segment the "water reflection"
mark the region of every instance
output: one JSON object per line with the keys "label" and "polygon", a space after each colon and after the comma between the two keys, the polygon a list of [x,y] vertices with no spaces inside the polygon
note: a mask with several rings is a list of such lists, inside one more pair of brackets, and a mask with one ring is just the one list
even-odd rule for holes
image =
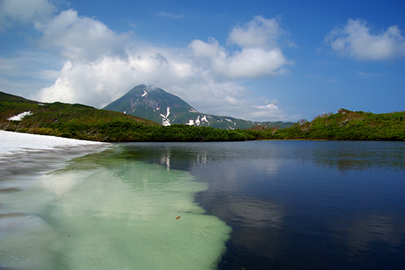
{"label": "water reflection", "polygon": [[405,147],[404,143],[388,142],[338,142],[270,141],[266,142],[215,143],[197,144],[136,144],[125,149],[131,156],[151,163],[164,165],[169,169],[187,170],[199,181],[210,184],[208,190],[199,193],[196,200],[208,213],[219,217],[232,227],[233,231],[227,246],[228,250],[219,265],[220,269],[388,269],[401,269],[405,261],[405,199],[403,195],[405,188]]}
{"label": "water reflection", "polygon": [[186,169],[209,162],[217,162],[222,163],[231,160],[258,160],[267,161],[269,160],[278,162],[282,161],[293,160],[300,163],[313,162],[319,165],[342,171],[387,168],[402,170],[405,168],[405,144],[402,142],[353,142],[331,141],[256,141],[254,142],[220,143],[138,143],[122,144],[125,148],[128,158],[133,158],[142,160],[167,166],[169,170],[175,161],[174,168],[182,169]]}
{"label": "water reflection", "polygon": [[386,248],[394,250],[404,244],[404,236],[400,233],[405,231],[405,219],[401,218],[394,218],[393,216],[389,216],[384,213],[372,213],[374,214],[367,215],[361,214],[352,220],[347,231],[347,241],[348,253],[351,255],[356,255],[374,248],[375,243],[380,243],[380,248]]}
{"label": "water reflection", "polygon": [[[172,144],[170,145],[156,145],[156,149],[152,146],[136,145],[140,147],[131,147],[126,150],[136,154],[144,160],[148,160],[152,163],[167,164],[167,157],[170,157],[170,167],[181,168],[189,171],[196,176],[197,180],[209,183],[209,191],[200,193],[196,199],[208,213],[219,217],[234,228],[230,244],[232,248],[238,247],[236,252],[242,250],[253,251],[255,257],[264,257],[274,259],[279,249],[278,243],[282,242],[277,231],[283,227],[283,219],[285,215],[282,207],[277,202],[266,199],[262,200],[259,195],[258,189],[266,190],[277,175],[280,161],[275,160],[269,161],[266,157],[266,152],[273,154],[281,150],[263,149],[234,149],[235,151],[229,149],[227,144],[190,144],[182,145]],[[238,263],[228,261],[225,257],[222,262],[237,267]]]}
{"label": "water reflection", "polygon": [[318,164],[322,166],[334,167],[341,171],[376,169],[385,168],[389,167],[401,170],[405,168],[405,145],[401,142],[333,142],[335,143],[325,142],[322,147],[318,147],[313,150],[314,161]]}
{"label": "water reflection", "polygon": [[233,245],[246,250],[251,250],[255,252],[256,256],[261,256],[273,258],[274,254],[278,247],[278,239],[276,231],[283,227],[283,219],[285,215],[282,208],[274,202],[267,202],[252,198],[225,197],[219,195],[211,198],[209,203],[202,201],[201,196],[199,199],[203,206],[207,207],[209,213],[220,217],[228,222],[234,229],[231,240]]}

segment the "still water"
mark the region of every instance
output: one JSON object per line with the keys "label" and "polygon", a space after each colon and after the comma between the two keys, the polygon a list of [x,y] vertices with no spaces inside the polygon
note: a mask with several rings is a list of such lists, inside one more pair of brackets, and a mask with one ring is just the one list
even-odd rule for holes
{"label": "still water", "polygon": [[62,168],[48,172],[15,174],[0,183],[0,266],[16,269],[334,269],[404,269],[405,258],[405,144],[400,142],[254,141],[250,142],[205,143],[144,143],[116,144],[104,152],[73,159]]}

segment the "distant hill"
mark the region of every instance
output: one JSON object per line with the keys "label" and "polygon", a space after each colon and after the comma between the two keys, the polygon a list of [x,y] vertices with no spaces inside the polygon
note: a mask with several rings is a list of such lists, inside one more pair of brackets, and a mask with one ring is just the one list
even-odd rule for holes
{"label": "distant hill", "polygon": [[11,94],[5,93],[0,91],[0,101],[11,102],[29,103],[33,103],[38,104],[39,102],[29,100],[22,97],[13,95]]}
{"label": "distant hill", "polygon": [[291,127],[282,129],[270,128],[250,130],[250,134],[255,136],[256,139],[292,139],[315,140],[360,140],[375,141],[379,140],[388,141],[405,141],[405,111],[399,112],[376,114],[370,112],[356,111],[352,111],[342,108],[336,113],[323,114],[316,117],[311,121],[301,120],[296,123]]}
{"label": "distant hill", "polygon": [[[50,135],[80,139],[94,140],[99,141],[109,141],[108,136],[95,127],[102,125],[108,125],[109,123],[126,122],[142,125],[158,126],[158,124],[152,121],[116,112],[97,109],[92,107],[80,104],[69,104],[57,102],[51,103],[43,103],[27,99],[2,92],[0,92],[0,129],[11,131],[15,131],[35,134]],[[13,117],[26,112],[26,116],[19,120],[12,121]]]}
{"label": "distant hill", "polygon": [[0,92],[0,122],[4,123],[6,121],[11,117],[24,112],[30,111],[32,116],[27,117],[27,119],[19,124],[20,126],[29,125],[31,124],[36,126],[54,123],[73,124],[91,124],[104,123],[114,121],[131,121],[148,125],[158,125],[157,123],[139,117],[123,115],[122,113],[97,109],[83,104],[71,104],[58,102],[50,103],[43,103],[27,99],[2,92]]}
{"label": "distant hill", "polygon": [[256,125],[266,125],[271,127],[276,126],[283,128],[294,124],[291,122],[255,122],[224,116],[220,116],[202,113],[197,111],[196,109],[180,98],[159,88],[143,85],[138,85],[123,96],[103,108],[102,109],[116,111],[144,118],[161,124],[167,126],[174,124],[184,124],[198,126],[206,126],[223,129],[243,129],[250,128]]}

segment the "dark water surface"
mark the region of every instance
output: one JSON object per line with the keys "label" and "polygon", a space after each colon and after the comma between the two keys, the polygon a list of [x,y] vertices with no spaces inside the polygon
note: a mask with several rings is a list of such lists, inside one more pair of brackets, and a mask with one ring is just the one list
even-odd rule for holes
{"label": "dark water surface", "polygon": [[175,143],[125,144],[127,153],[134,158],[148,162],[163,165],[170,169],[189,171],[200,182],[208,183],[208,190],[198,193],[196,200],[210,215],[217,216],[232,228],[231,237],[226,245],[227,250],[219,264],[219,269],[405,269],[405,144],[401,142],[346,142],[308,141],[255,141],[232,143]]}
{"label": "dark water surface", "polygon": [[75,158],[76,153],[58,153],[73,159],[68,162],[49,152],[40,153],[33,158],[29,155],[19,155],[0,162],[6,170],[0,170],[0,269],[174,269],[235,269],[242,270],[281,269],[405,269],[405,142],[263,141],[247,142],[203,143],[138,143],[116,144],[101,152]]}

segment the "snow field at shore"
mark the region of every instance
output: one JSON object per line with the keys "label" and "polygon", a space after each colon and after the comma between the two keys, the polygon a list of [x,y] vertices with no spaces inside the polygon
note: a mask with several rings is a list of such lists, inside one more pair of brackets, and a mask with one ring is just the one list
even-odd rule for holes
{"label": "snow field at shore", "polygon": [[63,147],[72,147],[87,146],[106,145],[105,143],[89,141],[72,139],[43,135],[39,135],[6,131],[0,130],[0,157],[8,155],[15,154],[21,152],[31,151],[52,150]]}

